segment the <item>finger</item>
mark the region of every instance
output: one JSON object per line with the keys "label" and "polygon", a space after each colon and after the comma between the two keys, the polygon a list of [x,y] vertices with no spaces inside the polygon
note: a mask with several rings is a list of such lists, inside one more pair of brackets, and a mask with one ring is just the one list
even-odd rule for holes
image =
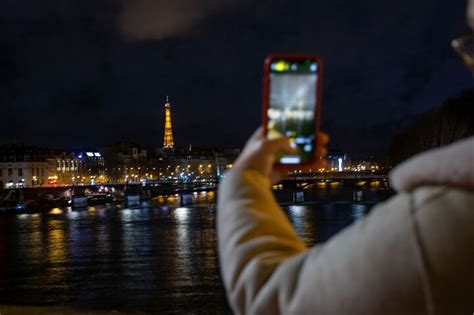
{"label": "finger", "polygon": [[259,145],[258,143],[264,139],[264,134],[263,136],[264,131],[262,126],[259,126],[248,139],[245,144],[244,149],[243,151],[248,150],[251,148],[254,148]]}
{"label": "finger", "polygon": [[264,131],[263,126],[259,126],[254,132],[249,139],[248,142],[252,142],[259,139],[263,138],[264,134],[263,135]]}
{"label": "finger", "polygon": [[268,154],[276,154],[277,152],[290,153],[295,153],[299,150],[297,148],[292,146],[287,138],[277,138],[279,139],[265,140],[263,143],[262,148],[263,146],[263,151]]}
{"label": "finger", "polygon": [[278,170],[273,170],[270,177],[272,184],[275,184],[279,182],[284,178],[280,171]]}

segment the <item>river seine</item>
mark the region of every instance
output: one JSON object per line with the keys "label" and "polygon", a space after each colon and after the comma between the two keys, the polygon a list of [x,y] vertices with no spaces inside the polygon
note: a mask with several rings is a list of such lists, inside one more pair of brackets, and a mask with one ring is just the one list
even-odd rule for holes
{"label": "river seine", "polygon": [[[117,205],[94,206],[79,211],[68,208],[56,208],[42,213],[0,216],[0,305],[66,306],[81,310],[115,310],[124,312],[165,313],[230,313],[220,278],[216,248],[215,217],[216,213],[215,192],[194,193],[192,205],[180,206],[178,196],[161,196],[132,209]],[[391,194],[384,183],[374,182],[361,188],[335,183],[321,183],[305,191],[305,201],[297,204],[292,202],[292,191],[275,191],[278,200],[294,225],[298,233],[308,245],[323,242],[355,221],[364,217],[376,203],[385,199]]]}

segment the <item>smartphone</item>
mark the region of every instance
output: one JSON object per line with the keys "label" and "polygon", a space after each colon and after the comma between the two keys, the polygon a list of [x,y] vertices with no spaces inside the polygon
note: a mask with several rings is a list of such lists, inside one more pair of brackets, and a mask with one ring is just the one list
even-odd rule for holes
{"label": "smartphone", "polygon": [[293,145],[298,148],[298,153],[293,155],[281,155],[276,157],[276,164],[304,165],[309,164],[319,157],[316,156],[316,149],[317,133],[320,127],[322,72],[322,63],[319,57],[311,55],[270,55],[264,60],[264,70],[262,124],[267,138],[287,137]]}

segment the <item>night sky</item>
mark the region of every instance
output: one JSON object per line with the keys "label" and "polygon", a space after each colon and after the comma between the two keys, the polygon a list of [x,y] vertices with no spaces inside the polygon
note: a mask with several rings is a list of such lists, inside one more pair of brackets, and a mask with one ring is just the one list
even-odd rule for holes
{"label": "night sky", "polygon": [[354,153],[381,153],[390,142],[392,135],[422,112],[439,105],[445,98],[473,84],[473,78],[450,48],[451,39],[467,31],[464,1],[440,0],[355,1],[339,0],[165,0],[35,0],[2,0],[0,4],[0,143],[17,141],[29,144],[69,148],[110,146],[119,141],[132,141],[154,147],[162,146],[165,95],[170,96],[176,145],[240,147],[260,122],[263,59],[271,52],[305,52],[320,55],[325,62],[323,101],[323,129],[330,133],[332,148]]}

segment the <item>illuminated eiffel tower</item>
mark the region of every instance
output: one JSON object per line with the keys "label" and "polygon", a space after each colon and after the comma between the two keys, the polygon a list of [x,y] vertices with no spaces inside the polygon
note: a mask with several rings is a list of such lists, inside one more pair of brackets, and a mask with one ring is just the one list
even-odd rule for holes
{"label": "illuminated eiffel tower", "polygon": [[166,99],[165,110],[165,122],[164,135],[163,148],[168,149],[173,149],[174,147],[173,133],[171,119],[171,104],[169,103],[169,99],[167,95]]}

